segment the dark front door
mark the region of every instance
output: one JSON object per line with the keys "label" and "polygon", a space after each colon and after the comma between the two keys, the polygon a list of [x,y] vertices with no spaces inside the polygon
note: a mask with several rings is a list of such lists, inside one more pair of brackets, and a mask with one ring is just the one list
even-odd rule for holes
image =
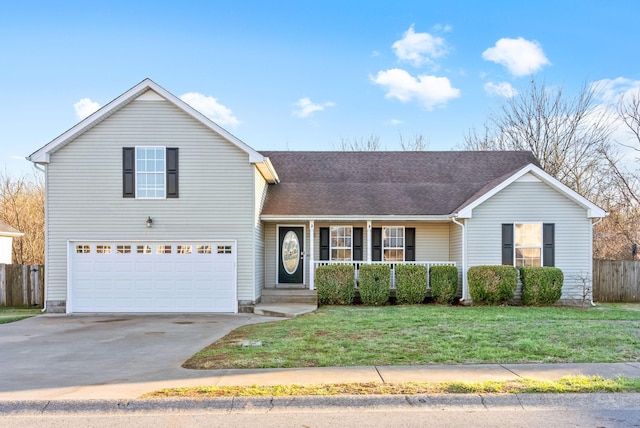
{"label": "dark front door", "polygon": [[279,283],[290,283],[303,284],[303,271],[304,228],[300,227],[280,227],[279,230]]}

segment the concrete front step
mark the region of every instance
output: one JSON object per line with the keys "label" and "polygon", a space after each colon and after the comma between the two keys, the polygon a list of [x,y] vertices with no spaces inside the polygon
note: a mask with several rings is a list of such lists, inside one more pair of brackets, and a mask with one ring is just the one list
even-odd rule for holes
{"label": "concrete front step", "polygon": [[275,317],[291,318],[317,310],[317,304],[284,303],[273,304],[265,303],[259,303],[254,306],[253,314]]}
{"label": "concrete front step", "polygon": [[287,303],[308,304],[317,306],[317,294],[315,290],[301,289],[263,289],[261,299],[261,303],[272,304]]}

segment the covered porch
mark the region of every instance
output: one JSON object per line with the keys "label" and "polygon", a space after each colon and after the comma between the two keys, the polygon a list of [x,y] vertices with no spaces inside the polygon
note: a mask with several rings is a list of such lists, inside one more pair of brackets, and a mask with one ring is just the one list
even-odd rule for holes
{"label": "covered porch", "polygon": [[[303,220],[299,219],[263,219],[265,234],[265,289],[288,289],[315,290],[315,272],[319,266],[341,264],[354,266],[356,285],[359,278],[360,269],[363,264],[382,264],[390,266],[390,284],[392,289],[396,288],[395,266],[408,264],[425,266],[428,273],[431,266],[438,265],[456,266],[459,272],[460,296],[464,293],[462,273],[463,247],[463,226],[447,217],[421,218],[403,218],[347,219],[343,218]],[[430,290],[428,274],[425,287]]]}

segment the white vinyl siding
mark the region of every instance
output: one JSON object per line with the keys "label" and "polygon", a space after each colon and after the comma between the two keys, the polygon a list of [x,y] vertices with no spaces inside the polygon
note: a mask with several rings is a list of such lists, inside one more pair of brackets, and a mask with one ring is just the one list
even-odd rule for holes
{"label": "white vinyl siding", "polygon": [[[253,272],[255,227],[254,166],[249,162],[248,155],[167,101],[137,100],[127,105],[51,155],[50,163],[47,167],[47,234],[48,246],[46,278],[48,289],[47,300],[66,300],[67,240],[184,240],[193,239],[237,241],[237,278],[238,300],[253,300],[255,296]],[[150,145],[174,146],[180,148],[180,199],[145,200],[122,198],[122,147]],[[148,216],[153,217],[153,226],[147,229],[145,222]]]}
{"label": "white vinyl siding", "polygon": [[579,298],[582,291],[582,285],[579,278],[582,274],[591,277],[591,220],[587,218],[586,210],[542,182],[515,182],[474,209],[472,218],[467,220],[467,253],[468,267],[480,265],[500,265],[502,261],[501,256],[501,223],[555,223],[555,266],[563,271],[565,279],[563,289],[562,299],[572,299]]}

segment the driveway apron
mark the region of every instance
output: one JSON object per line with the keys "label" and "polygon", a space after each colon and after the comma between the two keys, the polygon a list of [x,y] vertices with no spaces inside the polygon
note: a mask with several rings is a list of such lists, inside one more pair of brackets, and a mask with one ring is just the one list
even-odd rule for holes
{"label": "driveway apron", "polygon": [[198,371],[182,369],[181,364],[197,351],[224,336],[236,328],[244,325],[282,319],[245,314],[155,314],[149,315],[113,314],[109,315],[44,315],[12,323],[0,325],[0,400],[12,400],[62,398],[91,398],[89,386],[114,386],[114,394],[121,397],[132,396],[122,390],[141,383],[159,383],[181,378],[191,378],[199,376]]}

